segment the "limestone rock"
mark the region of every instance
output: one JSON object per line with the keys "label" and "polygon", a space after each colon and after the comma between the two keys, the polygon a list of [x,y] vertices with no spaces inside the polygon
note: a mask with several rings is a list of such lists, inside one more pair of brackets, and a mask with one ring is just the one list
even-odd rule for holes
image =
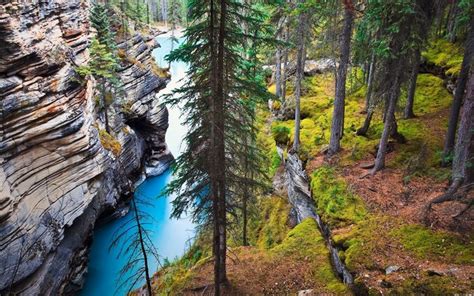
{"label": "limestone rock", "polygon": [[[158,173],[166,169],[172,159],[164,141],[168,122],[167,110],[154,99],[156,93],[166,85],[166,79],[155,76],[150,67],[123,63],[120,75],[125,95],[110,108],[112,135],[120,144],[122,149],[118,156],[103,148],[98,132],[104,127],[95,102],[95,83],[91,80],[81,84],[73,68],[88,61],[87,47],[90,40],[88,18],[88,2],[79,0],[54,0],[0,4],[0,254],[0,295],[12,288],[12,292],[21,291],[25,295],[45,295],[72,294],[81,284],[81,279],[86,270],[87,246],[95,222],[104,211],[112,212],[132,194],[134,184],[140,176],[145,162]],[[147,45],[145,39],[137,35],[128,46],[127,54],[133,56],[144,65],[152,64],[151,53],[152,47]],[[126,113],[123,106],[132,106]]]}

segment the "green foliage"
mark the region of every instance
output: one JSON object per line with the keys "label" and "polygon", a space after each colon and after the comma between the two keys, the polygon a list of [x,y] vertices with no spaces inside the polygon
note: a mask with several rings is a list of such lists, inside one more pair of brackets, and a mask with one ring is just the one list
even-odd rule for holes
{"label": "green foliage", "polygon": [[108,11],[107,6],[99,3],[95,2],[91,8],[89,17],[92,27],[96,30],[97,34],[97,38],[100,44],[104,45],[107,49],[108,52],[112,52],[116,50],[116,46],[114,38],[115,38],[113,31],[111,29],[111,24],[108,15]]}
{"label": "green foliage", "polygon": [[445,75],[449,76],[453,76],[457,77],[461,69],[461,65],[463,60],[463,51],[461,47],[446,40],[442,39],[438,39],[431,42],[427,49],[421,54],[426,60],[428,64],[431,64],[444,69]]}
{"label": "green foliage", "polygon": [[121,154],[122,147],[119,141],[111,135],[105,130],[100,129],[99,132],[99,139],[102,145],[106,150],[110,151],[117,157]]}
{"label": "green foliage", "polygon": [[318,211],[325,222],[332,226],[338,227],[359,222],[364,219],[367,213],[363,202],[359,197],[352,193],[345,182],[341,179],[336,177],[334,169],[327,166],[324,166],[314,171],[311,176],[311,188],[316,204]]}
{"label": "green foliage", "polygon": [[82,76],[91,75],[96,78],[100,78],[111,79],[115,77],[116,69],[117,65],[117,61],[112,53],[108,49],[106,45],[102,44],[95,38],[93,38],[90,47],[90,60],[87,66],[81,66],[76,69],[78,73]]}
{"label": "green foliage", "polygon": [[290,132],[290,129],[288,128],[289,127],[276,125],[277,126],[272,127],[272,133],[273,137],[277,144],[285,145],[288,144]]}
{"label": "green foliage", "polygon": [[420,225],[413,224],[409,225],[404,225],[392,231],[391,235],[400,240],[404,247],[420,258],[424,259],[449,261],[459,264],[465,264],[474,265],[474,242],[464,242],[450,234],[446,232],[432,230]]}

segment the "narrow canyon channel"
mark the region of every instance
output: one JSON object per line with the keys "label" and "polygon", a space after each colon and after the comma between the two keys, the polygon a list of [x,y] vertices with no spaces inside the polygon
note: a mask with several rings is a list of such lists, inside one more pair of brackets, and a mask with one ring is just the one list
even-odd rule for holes
{"label": "narrow canyon channel", "polygon": [[[167,170],[160,176],[148,178],[138,186],[135,192],[135,196],[139,195],[149,204],[138,204],[141,210],[149,214],[154,220],[144,222],[151,223],[150,227],[152,239],[159,253],[161,262],[166,258],[171,260],[184,254],[194,235],[195,226],[187,216],[180,219],[171,219],[172,205],[173,196],[163,196],[162,191],[172,178],[171,170]],[[84,288],[78,295],[83,296],[110,295],[114,294],[119,296],[126,295],[128,287],[119,287],[119,281],[120,271],[126,263],[126,258],[117,256],[119,249],[109,249],[114,233],[119,228],[131,217],[132,211],[121,218],[97,227],[94,232],[93,242],[90,251],[90,259]],[[176,108],[169,108],[169,126],[166,136],[166,141],[169,148],[175,157],[179,155],[183,148],[181,142],[186,132],[186,128],[180,118],[180,110]],[[186,73],[186,64],[178,61],[170,65],[171,79],[164,90],[160,91],[158,98],[176,88]],[[160,67],[169,67],[164,58],[177,44],[172,45],[171,35],[160,35],[157,40],[161,47],[155,49],[153,54]],[[159,263],[155,260],[153,256],[149,256],[150,264],[150,272],[154,273],[158,268]],[[144,285],[144,280],[135,285],[138,287]]]}

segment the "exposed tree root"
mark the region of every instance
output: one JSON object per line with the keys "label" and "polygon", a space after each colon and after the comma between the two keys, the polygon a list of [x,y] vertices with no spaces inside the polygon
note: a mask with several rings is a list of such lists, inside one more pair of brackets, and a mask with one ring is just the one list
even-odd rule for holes
{"label": "exposed tree root", "polygon": [[[474,183],[464,184],[462,179],[455,179],[445,193],[433,199],[429,203],[425,208],[423,212],[423,217],[425,224],[429,224],[428,216],[431,211],[434,204],[439,204],[450,201],[458,201],[467,204],[466,208],[459,213],[453,216],[452,218],[457,218],[461,216],[471,208],[474,204],[474,197],[468,197],[468,194],[473,187],[474,187]],[[463,199],[468,198],[465,200]]]}

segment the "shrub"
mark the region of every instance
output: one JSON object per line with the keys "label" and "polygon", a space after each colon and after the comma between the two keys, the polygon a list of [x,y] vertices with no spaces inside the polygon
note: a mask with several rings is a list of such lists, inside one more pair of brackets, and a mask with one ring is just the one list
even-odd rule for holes
{"label": "shrub", "polygon": [[99,139],[101,143],[104,148],[105,149],[112,152],[116,157],[120,155],[122,147],[121,146],[120,142],[107,132],[106,130],[100,129],[99,132]]}

